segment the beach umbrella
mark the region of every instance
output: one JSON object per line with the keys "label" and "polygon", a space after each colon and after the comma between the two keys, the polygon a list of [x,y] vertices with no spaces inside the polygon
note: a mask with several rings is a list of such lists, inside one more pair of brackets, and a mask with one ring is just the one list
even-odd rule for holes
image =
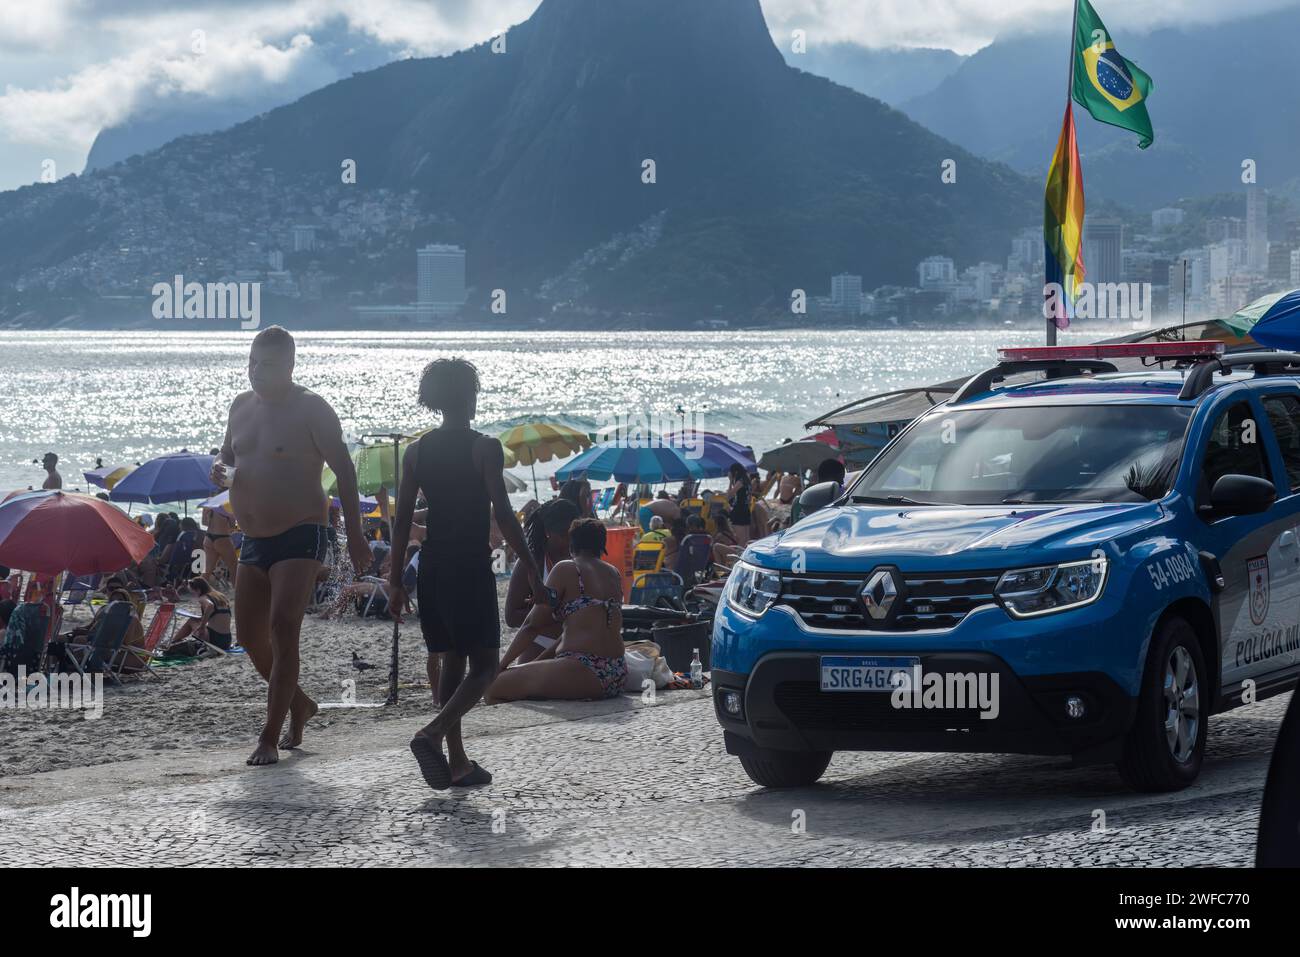
{"label": "beach umbrella", "polygon": [[819,432],[807,438],[813,441],[819,442],[834,448],[838,448],[840,444],[839,439],[834,429],[830,428]]}
{"label": "beach umbrella", "polygon": [[719,433],[695,432],[668,432],[663,437],[664,442],[682,450],[686,457],[700,460],[706,471],[706,477],[713,478],[728,475],[733,465],[739,464],[749,473],[757,468],[753,450],[736,442]]}
{"label": "beach umbrella", "polygon": [[233,513],[229,505],[230,490],[226,489],[216,495],[209,498],[199,503],[198,509],[208,509],[220,512],[233,520]]}
{"label": "beach umbrella", "polygon": [[109,466],[83,472],[83,476],[89,484],[111,491],[120,480],[133,472],[136,466],[128,466],[114,467]]}
{"label": "beach umbrella", "polygon": [[806,470],[815,469],[827,458],[840,458],[833,449],[822,443],[811,439],[795,442],[790,442],[764,452],[758,463],[759,468],[769,471],[789,472],[799,474]]}
{"label": "beach umbrella", "polygon": [[557,478],[562,481],[579,477],[598,480],[614,479],[621,482],[639,482],[650,483],[707,478],[706,467],[701,459],[688,458],[683,449],[660,442],[646,442],[639,447],[632,447],[624,443],[609,442],[599,443],[576,457],[557,472]]}
{"label": "beach umbrella", "polygon": [[535,467],[536,462],[547,462],[555,458],[563,458],[591,447],[591,439],[585,434],[569,427],[553,423],[537,421],[518,425],[503,432],[497,437],[506,451],[513,454],[517,464],[531,466],[535,498],[538,494]]}
{"label": "beach umbrella", "polygon": [[506,471],[503,475],[507,491],[511,493],[516,493],[526,491],[528,487],[528,484],[510,472]]}
{"label": "beach umbrella", "polygon": [[56,575],[66,571],[76,574],[110,573],[118,571],[146,556],[155,544],[152,535],[134,522],[119,509],[93,496],[56,490],[27,492],[0,503],[0,564],[40,574]]}
{"label": "beach umbrella", "polygon": [[1241,329],[1256,313],[1258,317],[1248,328],[1249,335],[1257,342],[1267,347],[1290,351],[1300,349],[1300,290],[1263,297],[1242,310],[1224,322],[1235,330]]}
{"label": "beach umbrella", "polygon": [[160,504],[208,498],[219,491],[219,487],[212,483],[209,476],[215,457],[211,455],[191,453],[183,451],[161,456],[147,461],[118,482],[109,493],[111,501]]}

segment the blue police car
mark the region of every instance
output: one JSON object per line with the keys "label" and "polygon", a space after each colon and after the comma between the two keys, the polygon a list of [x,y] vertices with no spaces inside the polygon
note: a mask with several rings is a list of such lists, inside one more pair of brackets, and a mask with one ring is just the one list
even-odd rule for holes
{"label": "blue police car", "polygon": [[[730,575],[713,627],[712,675],[715,710],[727,747],[757,784],[776,788],[810,784],[822,776],[835,750],[997,752],[1071,756],[1079,764],[1115,762],[1129,785],[1148,792],[1183,788],[1200,773],[1210,715],[1294,688],[1300,661],[1300,355],[1274,352],[1226,353],[1218,342],[1002,350],[1002,360],[905,428],[847,489],[818,485],[804,493],[808,516],[778,535],[752,543]],[[1134,368],[1118,372],[1118,357]]]}

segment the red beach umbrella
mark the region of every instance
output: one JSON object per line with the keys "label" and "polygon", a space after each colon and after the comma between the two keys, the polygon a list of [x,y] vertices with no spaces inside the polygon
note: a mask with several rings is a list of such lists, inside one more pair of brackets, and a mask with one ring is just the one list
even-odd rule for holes
{"label": "red beach umbrella", "polygon": [[66,571],[76,574],[111,573],[122,569],[147,555],[154,545],[154,537],[111,504],[91,496],[54,490],[21,493],[0,504],[0,564],[40,574],[54,575]]}

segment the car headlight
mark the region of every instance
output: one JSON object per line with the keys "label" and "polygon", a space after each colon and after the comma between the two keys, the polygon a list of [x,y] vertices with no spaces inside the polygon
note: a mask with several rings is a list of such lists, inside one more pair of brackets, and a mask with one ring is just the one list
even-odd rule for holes
{"label": "car headlight", "polygon": [[730,575],[726,588],[728,605],[743,614],[753,617],[761,616],[773,603],[779,595],[781,581],[779,573],[764,569],[742,562],[737,562]]}
{"label": "car headlight", "polygon": [[1101,595],[1107,575],[1108,563],[1106,557],[1096,557],[1084,561],[1008,571],[1002,575],[994,591],[1009,614],[1017,618],[1026,618],[1076,608],[1093,602]]}

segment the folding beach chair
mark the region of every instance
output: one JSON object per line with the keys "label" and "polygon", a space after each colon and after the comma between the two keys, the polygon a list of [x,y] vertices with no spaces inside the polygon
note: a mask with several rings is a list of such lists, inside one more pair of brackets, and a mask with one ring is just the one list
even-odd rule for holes
{"label": "folding beach chair", "polygon": [[103,574],[97,573],[90,576],[70,577],[64,586],[63,592],[64,596],[63,604],[65,608],[73,609],[74,614],[77,608],[88,604],[88,596],[93,592],[97,591],[103,578]]}
{"label": "folding beach chair", "polygon": [[665,552],[664,542],[660,541],[641,541],[636,546],[633,553],[633,561],[632,568],[634,581],[643,573],[653,573],[661,570]]}
{"label": "folding beach chair", "polygon": [[174,630],[176,607],[175,603],[162,603],[156,611],[144,638],[143,646],[123,645],[115,675],[119,680],[128,664],[139,665],[133,673],[157,677],[151,665],[164,634],[170,635]]}
{"label": "folding beach chair", "polygon": [[633,586],[630,593],[630,604],[651,607],[685,610],[684,599],[684,586],[681,578],[675,572],[667,571],[642,575]]}
{"label": "folding beach chair", "polygon": [[103,672],[115,683],[121,683],[113,671],[132,619],[133,607],[129,602],[115,601],[109,603],[103,610],[85,642],[69,642],[65,644],[66,657],[83,676],[90,672]]}
{"label": "folding beach chair", "polygon": [[675,571],[687,587],[693,586],[706,578],[712,567],[712,538],[706,534],[696,533],[685,536],[679,547]]}

